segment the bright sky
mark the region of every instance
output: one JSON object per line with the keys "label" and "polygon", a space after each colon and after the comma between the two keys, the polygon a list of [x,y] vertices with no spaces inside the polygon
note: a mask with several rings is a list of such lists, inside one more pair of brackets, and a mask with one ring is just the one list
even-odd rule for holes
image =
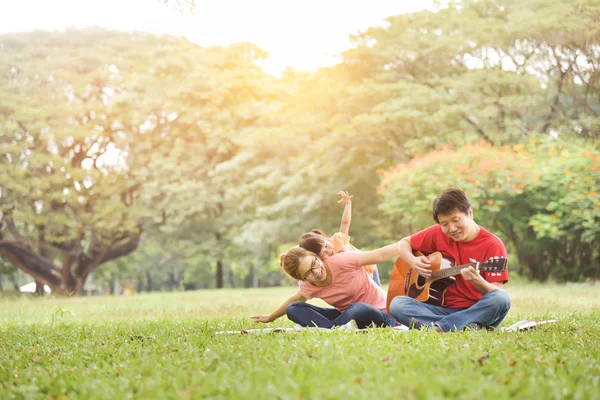
{"label": "bright sky", "polygon": [[270,53],[269,58],[262,65],[266,72],[278,74],[289,65],[298,70],[311,70],[336,63],[339,54],[350,46],[349,35],[372,26],[381,25],[386,17],[433,7],[434,0],[197,0],[194,15],[183,15],[171,7],[160,4],[159,0],[0,0],[0,33],[37,30],[59,30],[68,27],[98,26],[110,29],[129,31],[134,30],[185,37],[204,46],[223,45],[244,41],[253,43]]}

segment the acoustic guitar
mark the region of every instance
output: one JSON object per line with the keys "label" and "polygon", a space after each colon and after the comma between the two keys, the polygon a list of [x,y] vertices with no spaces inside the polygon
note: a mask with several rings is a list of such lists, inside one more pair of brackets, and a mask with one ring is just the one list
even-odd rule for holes
{"label": "acoustic guitar", "polygon": [[[390,304],[394,297],[399,296],[408,296],[425,303],[440,306],[444,305],[444,293],[447,288],[455,282],[454,276],[459,275],[462,269],[472,266],[477,269],[484,272],[503,272],[506,268],[507,260],[503,258],[491,259],[487,261],[476,263],[478,262],[452,267],[442,268],[443,260],[442,254],[438,252],[434,252],[426,257],[431,261],[431,277],[427,279],[421,276],[406,263],[402,258],[398,258],[393,268],[388,289],[387,298],[387,306],[388,312]],[[414,256],[423,256],[424,254],[418,251],[413,251]]]}

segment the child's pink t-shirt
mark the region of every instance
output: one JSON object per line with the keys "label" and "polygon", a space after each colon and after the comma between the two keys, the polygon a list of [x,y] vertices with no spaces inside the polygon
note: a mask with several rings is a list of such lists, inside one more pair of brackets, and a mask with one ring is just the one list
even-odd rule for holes
{"label": "child's pink t-shirt", "polygon": [[[338,253],[348,251],[354,251],[358,250],[350,243],[350,236],[341,232],[337,232],[328,239],[333,243],[335,253]],[[376,269],[376,265],[366,265],[362,267],[372,276]]]}
{"label": "child's pink t-shirt", "polygon": [[341,312],[345,311],[352,303],[361,302],[368,304],[385,311],[386,307],[386,297],[385,293],[369,276],[367,272],[359,264],[357,253],[348,251],[336,254],[328,258],[325,262],[331,271],[332,275],[332,281],[330,285],[325,287],[321,287],[315,286],[305,281],[298,281],[300,294],[307,299],[316,298],[320,298]]}

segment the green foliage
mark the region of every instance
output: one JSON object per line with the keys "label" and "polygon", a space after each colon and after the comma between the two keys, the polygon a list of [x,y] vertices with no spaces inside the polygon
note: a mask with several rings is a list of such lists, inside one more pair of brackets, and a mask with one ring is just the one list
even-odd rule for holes
{"label": "green foliage", "polygon": [[600,273],[600,196],[600,149],[575,141],[566,143],[545,143],[531,150],[540,165],[540,179],[531,187],[523,201],[527,202],[534,211],[528,222],[536,234],[536,238],[547,246],[544,250],[544,255],[554,261],[556,278],[563,280],[578,280],[597,277]]}
{"label": "green foliage", "polygon": [[449,3],[435,12],[426,11],[387,18],[390,26],[370,28],[354,37],[357,47],[344,53],[343,62],[338,68],[351,83],[362,107],[352,109],[353,118],[349,129],[355,136],[364,136],[365,132],[376,132],[379,137],[367,145],[375,144],[375,148],[366,150],[380,153],[384,159],[391,159],[389,151],[406,152],[408,156],[423,154],[451,143],[458,146],[482,140],[498,145],[526,142],[531,135],[577,130],[582,138],[598,138],[600,109],[599,82],[593,78],[598,72],[598,54],[600,30],[595,22],[599,6],[594,0],[546,2],[538,0],[507,0],[471,1]]}

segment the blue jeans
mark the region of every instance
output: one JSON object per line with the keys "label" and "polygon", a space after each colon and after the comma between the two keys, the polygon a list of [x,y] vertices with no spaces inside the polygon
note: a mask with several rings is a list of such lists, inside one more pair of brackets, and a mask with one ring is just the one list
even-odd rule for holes
{"label": "blue jeans", "polygon": [[484,326],[494,327],[498,327],[510,309],[511,303],[509,295],[503,290],[498,289],[487,293],[475,304],[468,308],[448,308],[427,304],[406,296],[399,296],[394,298],[390,305],[390,314],[404,325],[410,326],[410,321],[413,317],[428,325],[437,325],[444,332],[456,330],[463,330],[468,323],[477,323]]}
{"label": "blue jeans", "polygon": [[374,324],[377,327],[395,326],[397,322],[385,312],[373,306],[359,302],[351,304],[343,313],[333,308],[325,308],[302,302],[292,302],[287,307],[286,312],[288,319],[304,327],[311,327],[330,328],[343,325],[354,319],[360,329],[366,328]]}

